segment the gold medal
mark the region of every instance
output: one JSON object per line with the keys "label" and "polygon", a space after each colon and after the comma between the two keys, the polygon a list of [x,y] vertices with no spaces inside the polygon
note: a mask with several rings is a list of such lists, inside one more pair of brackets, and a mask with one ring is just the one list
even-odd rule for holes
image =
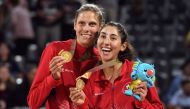
{"label": "gold medal", "polygon": [[71,53],[67,51],[61,50],[58,54],[58,55],[63,57],[65,61],[66,62],[70,62],[72,58],[72,54]]}
{"label": "gold medal", "polygon": [[80,90],[82,90],[83,89],[85,84],[83,80],[80,78],[79,77],[76,81],[76,87]]}

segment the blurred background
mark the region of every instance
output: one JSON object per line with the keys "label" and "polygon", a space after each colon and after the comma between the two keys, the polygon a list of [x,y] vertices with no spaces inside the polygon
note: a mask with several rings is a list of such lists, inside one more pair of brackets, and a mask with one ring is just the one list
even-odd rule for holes
{"label": "blurred background", "polygon": [[156,82],[159,95],[166,109],[190,109],[190,0],[0,0],[0,109],[28,109],[26,98],[32,81],[35,74],[42,51],[46,44],[49,42],[57,40],[65,40],[76,37],[73,28],[73,23],[75,12],[82,4],[89,3],[97,4],[104,8],[106,19],[106,21],[116,21],[122,23],[126,28],[129,34],[130,41],[136,49],[141,60],[148,63],[154,64],[156,70],[157,80]]}

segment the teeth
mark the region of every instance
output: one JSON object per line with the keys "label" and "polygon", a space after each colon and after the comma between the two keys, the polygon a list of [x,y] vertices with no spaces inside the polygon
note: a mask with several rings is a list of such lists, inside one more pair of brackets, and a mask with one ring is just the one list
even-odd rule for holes
{"label": "teeth", "polygon": [[102,48],[103,51],[110,51],[112,49],[106,48]]}
{"label": "teeth", "polygon": [[90,36],[90,34],[81,34],[85,36]]}
{"label": "teeth", "polygon": [[88,34],[83,34],[81,35],[85,38],[90,38],[92,36]]}

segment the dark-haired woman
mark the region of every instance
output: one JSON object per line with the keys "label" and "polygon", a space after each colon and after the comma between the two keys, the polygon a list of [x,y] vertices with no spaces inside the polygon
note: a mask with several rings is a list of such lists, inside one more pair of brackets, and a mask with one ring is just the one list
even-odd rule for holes
{"label": "dark-haired woman", "polygon": [[141,99],[141,101],[138,100],[133,97],[135,96],[128,96],[124,94],[124,90],[125,90],[127,84],[131,82],[132,80],[130,76],[133,70],[132,68],[134,63],[134,50],[128,40],[128,36],[127,33],[122,25],[118,23],[112,22],[108,22],[110,23],[105,24],[101,30],[100,31],[99,36],[97,42],[97,47],[101,60],[102,63],[110,62],[114,60],[118,63],[110,67],[106,67],[97,71],[93,72],[84,89],[84,93],[80,89],[74,88],[70,88],[70,97],[73,102],[78,105],[85,104],[89,107],[86,108],[95,109],[134,109],[138,108],[143,109],[163,109],[163,106],[160,100],[156,90],[156,87],[152,87],[148,88],[146,82],[142,82],[136,86],[134,93],[140,95]]}

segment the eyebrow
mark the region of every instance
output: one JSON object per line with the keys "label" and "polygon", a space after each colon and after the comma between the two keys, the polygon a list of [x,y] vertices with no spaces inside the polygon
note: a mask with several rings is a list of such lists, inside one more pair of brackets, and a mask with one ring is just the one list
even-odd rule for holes
{"label": "eyebrow", "polygon": [[[106,32],[100,32],[100,34],[108,35],[107,34]],[[118,37],[119,36],[115,34],[111,34],[110,36],[114,36]]]}
{"label": "eyebrow", "polygon": [[104,32],[100,32],[100,34],[107,34]]}
{"label": "eyebrow", "polygon": [[115,34],[111,34],[111,36],[115,36],[117,37],[119,36]]}

